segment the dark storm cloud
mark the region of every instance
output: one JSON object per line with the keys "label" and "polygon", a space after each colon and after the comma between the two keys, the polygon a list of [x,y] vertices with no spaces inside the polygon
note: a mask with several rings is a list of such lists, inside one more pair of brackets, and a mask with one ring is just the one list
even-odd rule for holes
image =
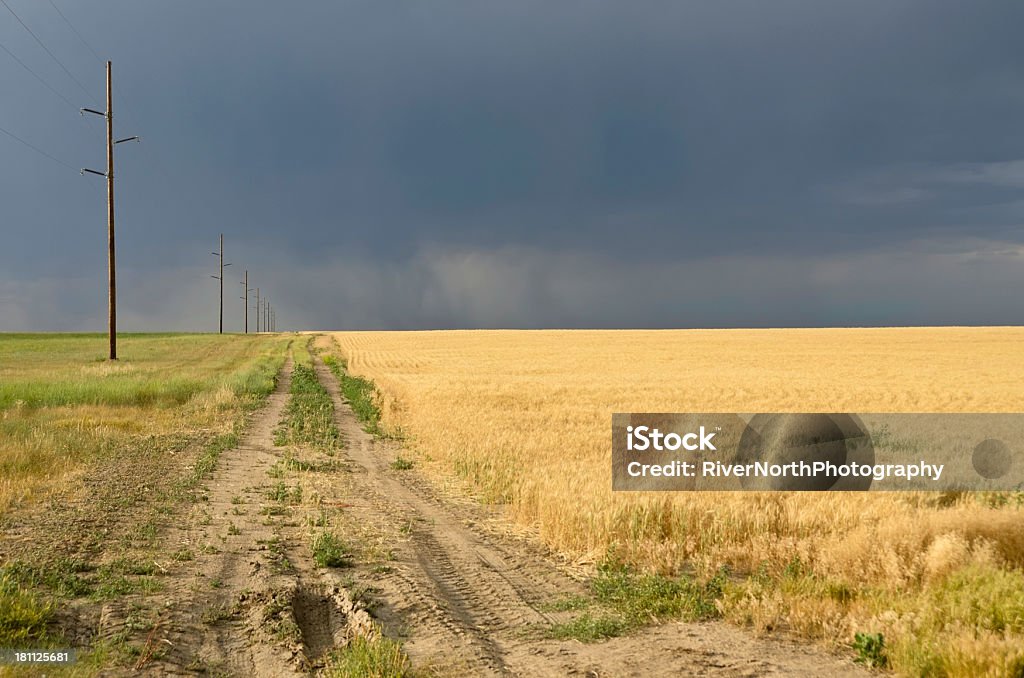
{"label": "dark storm cloud", "polygon": [[[142,146],[119,149],[119,219],[126,291],[124,316],[137,327],[201,327],[210,310],[209,252],[221,230],[227,234],[229,255],[308,326],[693,325],[1020,322],[1020,311],[979,302],[1017,275],[1024,209],[1024,44],[1017,35],[1024,11],[1020,2],[741,0],[710,2],[414,3],[100,2],[83,5],[55,0],[85,37],[115,62],[120,130],[145,137]],[[0,137],[0,214],[5,242],[0,254],[0,327],[100,327],[102,284],[104,208],[101,185]],[[0,124],[77,167],[102,165],[101,121],[77,119],[74,111],[0,53]],[[100,96],[103,70],[46,3],[9,0],[77,76]],[[76,103],[87,98],[9,17],[0,17],[0,40]],[[1003,253],[984,276],[963,268],[979,251]],[[901,285],[904,300],[890,299],[873,279]],[[836,271],[872,271],[874,275],[821,277],[822,264]],[[714,284],[718,302],[694,295],[694,288]],[[61,281],[81,281],[58,294]]]}

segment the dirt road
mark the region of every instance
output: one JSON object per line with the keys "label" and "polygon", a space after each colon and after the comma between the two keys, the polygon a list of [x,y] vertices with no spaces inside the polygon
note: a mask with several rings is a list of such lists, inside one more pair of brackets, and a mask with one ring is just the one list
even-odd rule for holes
{"label": "dirt road", "polygon": [[[359,609],[336,579],[312,566],[308,549],[303,548],[301,526],[281,503],[270,498],[283,450],[274,445],[274,433],[288,399],[292,362],[289,358],[274,393],[254,418],[239,446],[222,454],[205,496],[182,526],[170,529],[165,549],[170,555],[160,594],[105,608],[101,616],[101,635],[108,637],[128,636],[144,649],[129,676],[140,671],[154,675],[208,675],[272,677],[308,674],[331,648],[344,644],[353,633],[372,632],[372,622],[365,610]],[[132,626],[140,618],[157,620],[150,630],[132,633]]]}
{"label": "dirt road", "polygon": [[[103,610],[101,633],[110,636],[131,632],[132,619],[143,615],[157,620],[150,630],[133,634],[143,649],[136,666],[144,671],[170,675],[287,676],[315,672],[331,649],[343,644],[354,634],[375,633],[375,627],[402,641],[415,666],[443,676],[461,676],[868,675],[848,661],[788,640],[760,639],[721,623],[669,624],[599,643],[545,640],[541,631],[568,614],[547,612],[545,605],[586,588],[535,545],[494,530],[485,509],[473,503],[440,497],[415,470],[395,470],[391,465],[401,448],[366,434],[341,396],[333,374],[317,359],[315,372],[332,397],[345,448],[337,458],[316,454],[301,465],[307,472],[290,471],[273,437],[288,396],[291,362],[266,406],[258,413],[239,447],[223,454],[208,487],[207,500],[198,504],[189,520],[168,534],[167,551],[177,555],[167,565],[164,590],[131,605],[111,605]],[[368,545],[363,552],[377,554],[342,570],[315,568],[309,546],[310,526],[329,518],[348,541]],[[306,500],[290,502],[280,495],[283,487],[297,494],[306,487]],[[331,473],[307,471],[318,465]]]}

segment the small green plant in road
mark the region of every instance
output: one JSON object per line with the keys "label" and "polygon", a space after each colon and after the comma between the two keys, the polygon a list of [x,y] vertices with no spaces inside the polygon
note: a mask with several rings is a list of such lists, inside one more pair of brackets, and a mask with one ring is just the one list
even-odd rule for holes
{"label": "small green plant in road", "polygon": [[885,668],[888,664],[888,659],[886,655],[884,636],[880,633],[871,634],[857,632],[855,636],[853,648],[857,653],[856,661],[863,663],[873,668]]}
{"label": "small green plant in road", "polygon": [[194,555],[191,550],[186,548],[182,548],[175,552],[171,555],[171,559],[178,562],[185,562],[194,560]]}
{"label": "small green plant in road", "polygon": [[389,466],[394,470],[409,470],[414,468],[414,462],[399,455]]}
{"label": "small green plant in road", "polygon": [[284,481],[278,481],[268,493],[268,497],[273,500],[281,502],[287,501],[290,495],[290,491]]}
{"label": "small green plant in road", "polygon": [[613,615],[594,615],[587,612],[567,622],[553,625],[548,634],[552,638],[560,640],[571,639],[583,642],[595,642],[621,635],[628,630],[628,626],[620,617]]}
{"label": "small green plant in road", "polygon": [[591,604],[591,600],[585,596],[577,595],[571,595],[547,604],[543,606],[544,610],[553,612],[570,611],[574,611],[586,609]]}
{"label": "small green plant in road", "polygon": [[352,555],[345,543],[331,532],[325,531],[315,536],[312,544],[313,558],[318,567],[324,568],[331,567],[350,567]]}
{"label": "small green plant in road", "polygon": [[412,675],[411,663],[398,642],[381,636],[372,639],[357,635],[343,648],[332,653],[329,658],[325,674],[331,678],[406,678]]}

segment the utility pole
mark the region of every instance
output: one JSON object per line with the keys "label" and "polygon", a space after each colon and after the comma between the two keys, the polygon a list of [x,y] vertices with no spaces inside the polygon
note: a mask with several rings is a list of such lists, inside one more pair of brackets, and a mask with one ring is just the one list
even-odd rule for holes
{"label": "utility pole", "polygon": [[248,334],[248,295],[251,290],[248,287],[248,273],[245,269],[244,280],[240,282],[244,285],[244,296],[240,297],[244,302],[244,323],[245,333]]}
{"label": "utility pole", "polygon": [[83,168],[81,174],[89,173],[107,177],[108,226],[108,320],[109,360],[117,360],[116,339],[116,260],[114,206],[114,145],[129,141],[140,141],[139,137],[135,136],[115,141],[113,137],[112,90],[111,61],[106,61],[106,111],[102,112],[86,108],[79,109],[82,114],[86,112],[104,117],[106,121],[107,147],[107,169],[106,173]]}
{"label": "utility pole", "polygon": [[270,307],[269,300],[265,300],[264,324],[265,330],[269,332],[269,321]]}
{"label": "utility pole", "polygon": [[223,335],[223,291],[224,275],[223,268],[232,264],[228,263],[224,263],[224,241],[223,234],[220,234],[220,245],[219,252],[213,252],[213,256],[219,256],[219,276],[210,276],[220,281],[219,316],[219,333]]}
{"label": "utility pole", "polygon": [[256,289],[256,307],[255,305],[256,313],[256,331],[258,334],[261,330],[260,321],[260,289],[258,286]]}

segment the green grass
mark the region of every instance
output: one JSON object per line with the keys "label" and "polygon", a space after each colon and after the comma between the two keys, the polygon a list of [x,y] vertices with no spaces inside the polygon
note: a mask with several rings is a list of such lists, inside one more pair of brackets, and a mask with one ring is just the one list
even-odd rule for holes
{"label": "green grass", "polygon": [[293,352],[295,364],[293,369],[289,400],[281,424],[275,432],[275,444],[281,446],[289,444],[314,447],[325,452],[332,453],[341,446],[340,433],[334,421],[334,405],[330,395],[318,379],[306,344],[295,348]]}
{"label": "green grass", "polygon": [[347,370],[347,365],[344,360],[329,355],[324,357],[324,362],[331,370],[339,381],[341,393],[349,403],[358,420],[362,423],[365,431],[370,434],[383,437],[386,435],[380,424],[381,412],[379,405],[379,395],[373,382],[350,374]]}
{"label": "green grass", "polygon": [[273,360],[267,355],[260,360],[262,369],[248,369],[253,351],[267,344],[266,338],[253,336],[168,334],[120,335],[120,361],[109,362],[102,359],[106,345],[105,335],[33,334],[0,334],[0,410],[16,407],[22,409],[79,405],[138,406],[171,406],[183,404],[198,394],[226,385],[237,394],[254,393],[273,387]]}
{"label": "green grass", "polygon": [[560,640],[571,639],[586,643],[595,642],[622,635],[630,630],[630,626],[618,615],[610,614],[593,614],[589,612],[585,612],[567,622],[554,624],[549,631],[548,636]]}
{"label": "green grass", "polygon": [[91,594],[94,589],[87,575],[97,568],[81,560],[61,558],[51,562],[39,564],[16,560],[9,562],[0,568],[0,576],[6,583],[6,588],[0,587],[0,599],[5,591],[16,585],[17,589],[26,590],[45,589],[57,596],[73,598]]}
{"label": "green grass", "polygon": [[413,675],[410,662],[399,643],[385,637],[369,639],[362,636],[356,636],[343,648],[330,654],[324,674],[330,678],[407,678]]}
{"label": "green grass", "polygon": [[[582,597],[574,597],[552,603],[550,609],[585,610],[581,614],[566,622],[554,624],[547,632],[550,637],[561,639],[571,638],[585,642],[592,642],[624,634],[648,625],[679,619],[690,621],[713,619],[719,616],[718,601],[722,598],[726,575],[723,570],[707,581],[702,582],[690,577],[669,578],[660,575],[642,574],[621,563],[609,561],[603,564],[591,584],[592,603]],[[592,604],[598,609],[594,611],[586,609]]]}
{"label": "green grass", "polygon": [[47,625],[53,613],[53,605],[40,599],[36,594],[23,590],[15,578],[0,574],[0,647],[8,648],[39,646],[47,637]]}
{"label": "green grass", "polygon": [[106,600],[137,592],[153,592],[161,586],[153,577],[156,573],[156,565],[152,562],[128,558],[120,558],[98,567],[79,560],[61,558],[49,563],[35,564],[17,560],[4,565],[0,570],[0,578],[5,583],[0,588],[0,607],[15,605],[18,600],[46,600],[45,605],[52,605],[58,599],[90,597],[94,600]]}
{"label": "green grass", "polygon": [[400,471],[414,469],[414,462],[399,455],[395,460],[391,462],[390,467],[394,470],[398,470]]}
{"label": "green grass", "polygon": [[885,652],[885,643],[883,634],[879,633],[872,634],[862,633],[856,633],[853,648],[857,653],[856,661],[863,663],[873,668],[885,668],[888,664],[888,659]]}
{"label": "green grass", "polygon": [[314,562],[321,568],[330,568],[350,567],[352,563],[352,552],[345,542],[330,532],[326,531],[318,534],[314,537],[312,544],[312,551]]}

